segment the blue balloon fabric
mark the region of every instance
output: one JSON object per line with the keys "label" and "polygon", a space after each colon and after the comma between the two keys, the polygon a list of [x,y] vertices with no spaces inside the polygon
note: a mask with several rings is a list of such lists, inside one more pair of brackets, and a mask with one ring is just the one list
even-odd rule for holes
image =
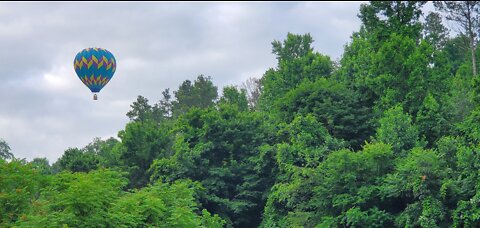
{"label": "blue balloon fabric", "polygon": [[74,68],[79,78],[93,93],[97,93],[110,81],[114,74],[116,69],[116,61],[112,53],[102,48],[86,48],[77,54],[74,61]]}

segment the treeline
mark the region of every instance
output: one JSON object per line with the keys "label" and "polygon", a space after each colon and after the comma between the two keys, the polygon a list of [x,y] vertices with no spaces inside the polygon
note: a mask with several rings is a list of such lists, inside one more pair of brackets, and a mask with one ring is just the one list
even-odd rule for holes
{"label": "treeline", "polygon": [[[221,96],[209,77],[200,74],[194,81],[186,80],[172,94],[168,88],[163,93],[163,99],[153,104],[140,95],[127,114],[131,121],[118,134],[118,139],[97,139],[83,148],[69,148],[51,167],[45,158],[37,158],[30,162],[14,158],[7,143],[0,140],[0,227],[226,227],[480,227],[480,85],[477,70],[479,52],[476,47],[480,30],[480,1],[434,2],[437,12],[422,15],[423,1],[379,1],[361,5],[359,17],[363,23],[353,35],[338,63],[312,49],[313,38],[309,35],[288,34],[285,40],[272,42],[272,51],[278,61],[277,66],[266,71],[261,79],[251,79],[241,85],[224,87]],[[442,15],[459,29],[454,37],[449,34],[450,30],[442,24]]]}

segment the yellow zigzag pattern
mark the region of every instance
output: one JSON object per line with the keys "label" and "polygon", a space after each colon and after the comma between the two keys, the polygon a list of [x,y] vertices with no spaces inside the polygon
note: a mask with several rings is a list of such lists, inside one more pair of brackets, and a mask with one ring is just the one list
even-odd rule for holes
{"label": "yellow zigzag pattern", "polygon": [[93,85],[99,85],[104,86],[108,83],[108,79],[106,78],[102,78],[102,76],[101,75],[96,78],[92,74],[90,78],[87,78],[89,77],[85,75],[82,79],[82,82],[86,85],[88,86]]}
{"label": "yellow zigzag pattern", "polygon": [[75,60],[75,61],[74,65],[75,69],[83,69],[81,68],[85,65],[89,70],[93,64],[94,62],[97,66],[97,69],[100,69],[105,63],[106,67],[106,70],[108,70],[113,67],[112,66],[114,61],[113,58],[112,58],[109,63],[108,59],[104,56],[101,57],[103,58],[99,61],[96,57],[92,55],[92,59],[89,61],[84,57],[82,57],[81,61]]}

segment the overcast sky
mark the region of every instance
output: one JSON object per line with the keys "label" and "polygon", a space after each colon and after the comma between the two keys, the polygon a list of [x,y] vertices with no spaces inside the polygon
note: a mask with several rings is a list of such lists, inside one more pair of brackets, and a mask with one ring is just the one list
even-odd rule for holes
{"label": "overcast sky", "polygon": [[[0,2],[0,137],[9,143],[15,157],[30,160],[36,157],[45,157],[53,164],[69,146],[82,148],[96,137],[106,138],[117,135],[129,120],[126,115],[138,95],[148,98],[152,104],[162,98],[161,92],[168,87],[175,91],[184,80],[193,80],[200,74],[212,77],[214,84],[220,88],[227,85],[238,85],[252,77],[260,78],[265,71],[276,64],[275,56],[271,52],[271,41],[284,40],[288,32],[299,34],[310,33],[313,38],[315,50],[336,60],[340,58],[345,44],[349,42],[351,34],[359,29],[360,21],[357,16],[360,2],[235,2],[210,2],[206,3],[182,2],[63,2]],[[99,94],[99,100],[93,102],[91,92],[76,76],[73,66],[74,56],[85,47],[102,47],[113,53],[117,61],[117,69],[113,78]]]}

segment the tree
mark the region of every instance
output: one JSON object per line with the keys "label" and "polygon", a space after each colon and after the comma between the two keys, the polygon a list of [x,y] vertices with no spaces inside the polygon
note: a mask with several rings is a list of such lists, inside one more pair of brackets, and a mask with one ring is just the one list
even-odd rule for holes
{"label": "tree", "polygon": [[261,92],[261,83],[260,79],[254,78],[250,78],[246,80],[248,81],[243,82],[239,89],[241,89],[245,90],[247,95],[249,107],[254,110],[257,106],[257,105]]}
{"label": "tree", "polygon": [[98,161],[98,166],[106,168],[118,167],[122,165],[120,159],[120,155],[118,147],[122,144],[116,139],[112,137],[108,138],[109,139],[103,140],[97,136],[93,141],[83,148],[82,147],[82,151],[87,154],[92,154],[96,157]]}
{"label": "tree", "polygon": [[293,120],[296,116],[301,115],[305,116],[311,114],[317,118],[333,137],[347,141],[352,148],[359,149],[363,144],[373,133],[371,109],[363,105],[359,94],[348,88],[343,84],[331,79],[320,78],[314,82],[307,80],[285,94],[283,98],[278,100],[274,103],[274,112],[284,121],[288,123]]}
{"label": "tree", "polygon": [[109,217],[112,227],[188,227],[221,228],[225,223],[218,215],[212,216],[206,209],[202,210],[200,216],[198,213],[198,203],[196,202],[195,195],[201,187],[197,184],[187,180],[177,181],[171,184],[163,183],[157,183],[124,195],[116,201],[115,205],[109,210]]}
{"label": "tree", "polygon": [[430,44],[437,50],[442,50],[445,45],[447,41],[449,31],[448,30],[442,23],[442,19],[441,15],[435,12],[432,12],[427,15],[426,19],[424,26],[424,39]]}
{"label": "tree", "polygon": [[163,124],[159,125],[150,120],[143,122],[134,122],[128,123],[124,130],[120,131],[118,135],[122,142],[119,150],[120,156],[120,160],[125,167],[129,172],[129,188],[140,188],[146,186],[149,181],[149,176],[147,172],[154,159],[159,159],[170,155],[171,151],[172,136],[170,133],[171,126]]}
{"label": "tree", "polygon": [[146,120],[151,118],[152,116],[152,109],[151,105],[148,104],[148,99],[144,97],[139,95],[136,101],[131,105],[130,105],[132,109],[126,114],[130,119],[132,121],[146,121]]}
{"label": "tree", "polygon": [[417,226],[428,227],[440,227],[448,220],[442,200],[442,190],[446,191],[444,184],[446,176],[445,164],[434,151],[415,148],[407,153],[405,157],[397,160],[394,172],[387,175],[382,186],[380,188],[380,196],[388,201],[397,202],[395,205],[390,205],[396,207],[388,210],[396,211],[400,210],[402,212],[396,216],[395,222],[396,226],[407,227],[413,227]]}
{"label": "tree", "polygon": [[47,188],[43,190],[40,198],[34,201],[32,209],[24,217],[18,227],[47,227],[51,226],[60,227],[105,227],[109,226],[109,210],[122,193],[122,189],[126,184],[126,179],[122,177],[121,173],[103,169],[85,173],[79,172],[75,173],[63,172],[54,176],[51,185]]}
{"label": "tree", "polygon": [[35,158],[29,163],[31,164],[33,169],[37,170],[40,174],[44,175],[48,175],[52,174],[52,169],[48,162],[47,158]]}
{"label": "tree", "polygon": [[436,100],[433,95],[429,93],[425,98],[421,107],[418,113],[415,121],[419,128],[419,134],[425,136],[429,147],[432,147],[434,143],[444,135],[450,133],[450,129],[452,128],[451,123],[447,120],[451,117],[442,114],[446,113]]}
{"label": "tree", "polygon": [[164,119],[170,119],[172,116],[172,103],[171,98],[170,91],[167,87],[162,93],[163,97],[163,99],[158,102],[158,103],[154,105],[152,109],[154,118],[158,121]]}
{"label": "tree", "polygon": [[405,155],[406,151],[407,151],[417,146],[422,146],[419,142],[419,137],[418,128],[412,124],[412,118],[407,114],[403,113],[403,110],[401,106],[398,105],[390,109],[385,112],[383,117],[379,121],[380,125],[377,129],[375,138],[379,141],[388,144],[392,145],[393,150],[396,154]]}
{"label": "tree", "polygon": [[172,116],[172,105],[171,96],[168,88],[162,92],[163,98],[157,103],[152,106],[148,103],[148,99],[144,97],[139,95],[136,100],[131,106],[132,110],[131,110],[126,114],[130,119],[132,121],[143,121],[152,120],[158,123],[168,121],[166,120],[171,120]]}
{"label": "tree", "polygon": [[457,22],[461,28],[460,32],[466,35],[469,39],[470,53],[471,51],[472,71],[474,78],[477,74],[476,59],[476,40],[478,35],[478,31],[480,27],[480,1],[434,1],[434,6],[439,10],[447,14],[446,19]]}
{"label": "tree", "polygon": [[174,91],[174,93],[176,100],[172,102],[172,108],[173,116],[176,117],[187,112],[190,108],[195,107],[202,108],[206,108],[214,106],[214,101],[218,98],[217,87],[212,84],[211,77],[206,77],[202,75],[199,75],[192,85],[192,83],[190,80],[186,80],[182,83],[177,91]]}
{"label": "tree", "polygon": [[[354,35],[352,43],[346,46],[339,71],[335,74],[336,78],[358,93],[364,107],[373,109],[375,119],[380,117],[382,113],[400,102],[407,112],[415,118],[428,92],[434,94],[437,98],[447,93],[450,85],[449,80],[452,76],[445,54],[440,51],[435,51],[433,47],[425,41],[419,41],[407,36],[393,32],[388,34],[383,40],[379,40],[364,30]],[[446,99],[440,100],[443,106]]]}
{"label": "tree", "polygon": [[11,150],[7,142],[4,140],[0,138],[0,159],[4,159],[5,160],[9,159],[13,159],[14,157],[12,153],[9,151]]}
{"label": "tree", "polygon": [[[345,143],[340,140],[334,138],[330,135],[325,127],[312,115],[303,116],[299,115],[290,123],[286,124],[280,124],[277,134],[278,142],[272,145],[266,145],[261,148],[263,163],[268,164],[273,160],[275,164],[272,167],[274,184],[268,198],[261,227],[271,227],[312,226],[316,224],[309,219],[313,219],[309,204],[313,193],[313,188],[318,184],[317,179],[311,177],[315,174],[314,170],[327,159],[332,152],[343,147]],[[295,213],[289,214],[292,209]]]}
{"label": "tree", "polygon": [[382,143],[375,144],[367,144],[362,151],[354,152],[345,149],[334,151],[327,155],[325,160],[315,167],[291,169],[290,178],[279,181],[273,186],[266,205],[262,227],[309,227],[326,226],[341,227],[346,226],[391,227],[393,223],[393,215],[379,208],[381,205],[378,188],[381,184],[381,179],[393,170],[393,154],[390,146]]}
{"label": "tree", "polygon": [[[398,103],[404,104],[405,110],[412,115],[415,116],[423,100],[427,93],[424,88],[441,89],[445,87],[442,85],[443,81],[433,79],[432,68],[429,66],[431,62],[430,58],[433,50],[426,42],[421,42],[418,46],[413,39],[399,35],[392,34],[390,38],[382,44],[379,50],[373,54],[371,73],[371,78],[365,79],[369,88],[372,89],[378,98],[376,105],[377,110],[382,112],[394,106]],[[438,74],[438,76],[445,76],[442,74]],[[435,83],[435,87],[431,85]]]}
{"label": "tree", "polygon": [[27,214],[30,209],[32,201],[36,199],[40,194],[40,189],[44,188],[49,183],[48,178],[46,178],[31,165],[22,160],[13,159],[13,160],[9,162],[0,159],[0,227],[10,227],[14,226],[16,222],[25,218],[25,214]]}
{"label": "tree", "polygon": [[289,33],[283,43],[276,41],[272,42],[273,50],[272,52],[277,55],[278,65],[276,69],[269,69],[261,79],[262,91],[259,102],[260,110],[267,111],[272,111],[275,101],[283,99],[287,92],[295,88],[305,80],[315,81],[317,79],[330,76],[333,70],[333,63],[329,57],[318,53],[314,53],[311,44],[313,40],[309,34],[301,35],[296,35]]}
{"label": "tree", "polygon": [[[444,49],[446,56],[449,62],[447,63],[452,65],[450,66],[449,66],[451,74],[455,76],[457,72],[461,66],[463,64],[468,60],[469,42],[469,38],[464,35],[460,34],[452,38],[447,39]],[[470,75],[470,73],[467,74]]]}
{"label": "tree", "polygon": [[216,100],[218,96],[217,87],[213,85],[212,79],[210,76],[206,77],[200,74],[194,82],[194,94],[192,95],[196,96],[196,98],[195,107],[204,108],[211,107],[214,105],[214,101]]}
{"label": "tree", "polygon": [[61,173],[54,176],[52,183],[48,188],[43,189],[41,197],[33,202],[31,209],[20,217],[14,227],[148,227],[208,227],[221,228],[225,222],[216,215],[212,216],[207,210],[198,211],[196,198],[196,193],[201,191],[201,186],[188,180],[177,181],[171,184],[159,183],[131,192],[123,192],[121,188],[126,185],[127,180],[120,173],[109,170],[98,170],[88,173]]}
{"label": "tree", "polygon": [[246,94],[246,90],[242,89],[240,91],[236,89],[236,88],[232,86],[228,86],[223,88],[223,95],[220,99],[219,103],[224,104],[236,105],[238,107],[239,111],[247,111],[248,109],[248,102]]}
{"label": "tree", "polygon": [[467,140],[475,144],[476,144],[480,143],[480,125],[478,124],[480,120],[480,107],[476,107],[463,121],[463,122],[459,123],[457,126],[460,131],[464,136]]}
{"label": "tree", "polygon": [[285,173],[277,173],[277,178],[281,180],[283,174],[290,172],[297,167],[304,168],[302,167],[312,168],[316,167],[327,158],[328,154],[335,150],[344,148],[346,144],[343,140],[331,136],[326,128],[311,113],[304,116],[300,115],[296,116],[294,120],[287,124],[281,123],[277,135],[278,139],[278,143],[273,146],[276,153],[275,155],[280,171]]}
{"label": "tree", "polygon": [[358,15],[367,33],[374,35],[374,40],[377,44],[389,38],[390,34],[395,33],[412,39],[416,41],[420,39],[421,26],[419,19],[422,14],[422,8],[426,1],[372,1],[368,4],[362,4],[360,8],[360,14]]}
{"label": "tree", "polygon": [[[453,166],[452,186],[447,192],[452,200],[451,204],[457,207],[452,208],[453,225],[459,227],[475,227],[480,225],[480,219],[475,215],[480,212],[480,208],[478,204],[480,193],[477,187],[480,182],[480,176],[478,172],[480,166],[477,162],[480,156],[477,138],[472,146],[472,135],[467,135],[466,139],[459,137],[450,140],[449,149],[449,153],[455,153],[455,157],[452,159],[448,159],[454,161]],[[465,127],[469,124],[479,125],[475,122],[470,122],[471,120],[478,119],[478,110],[473,112],[475,117],[469,120],[465,121]],[[472,126],[471,133],[478,132],[478,126]]]}
{"label": "tree", "polygon": [[259,146],[270,141],[272,132],[269,125],[269,117],[262,113],[240,111],[239,106],[226,103],[219,105],[218,109],[214,108],[203,109],[193,108],[185,114],[180,116],[172,134],[175,138],[173,148],[174,154],[166,157],[157,159],[151,166],[152,179],[167,182],[172,182],[179,179],[189,179],[200,182],[205,189],[205,193],[200,199],[202,207],[213,213],[217,213],[231,225],[238,227],[255,227],[260,221],[264,203],[265,192],[269,189],[272,177],[267,175],[268,169],[264,170],[260,168]]}
{"label": "tree", "polygon": [[[471,74],[471,64],[465,63],[466,62],[461,63],[454,60],[450,63],[453,65],[452,68],[457,68],[454,76],[451,80],[450,87],[449,98],[447,107],[450,107],[452,114],[452,118],[450,121],[455,124],[463,121],[470,113],[475,107],[475,99],[478,95],[475,90],[476,90],[475,82]],[[456,64],[460,64],[457,67]]]}
{"label": "tree", "polygon": [[301,35],[296,35],[289,33],[287,35],[287,39],[282,42],[276,40],[272,42],[272,53],[275,54],[280,66],[281,61],[289,62],[295,59],[303,57],[312,52],[313,52],[313,48],[310,46],[313,42],[313,38],[309,34]]}
{"label": "tree", "polygon": [[61,170],[67,170],[73,172],[88,172],[98,168],[98,162],[99,164],[98,158],[95,154],[90,152],[86,152],[80,149],[76,148],[68,148],[64,153],[61,158],[57,160],[57,162]]}
{"label": "tree", "polygon": [[362,27],[360,31],[352,35],[352,40],[349,44],[345,46],[344,53],[340,62],[340,68],[335,73],[333,77],[338,81],[344,84],[345,86],[354,91],[359,95],[359,101],[363,108],[371,109],[378,100],[378,96],[370,85],[372,80],[375,76],[373,72],[374,66],[374,54],[376,50],[369,37],[365,29]]}

